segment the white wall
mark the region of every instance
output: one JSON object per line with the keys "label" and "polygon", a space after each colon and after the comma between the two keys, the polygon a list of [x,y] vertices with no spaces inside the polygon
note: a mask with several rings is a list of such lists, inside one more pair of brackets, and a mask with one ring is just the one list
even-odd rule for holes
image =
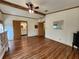
{"label": "white wall", "polygon": [[0,24],[0,33],[1,33],[5,32],[3,30],[3,24]]}
{"label": "white wall", "polygon": [[[0,24],[0,33],[4,32],[3,31],[3,24]],[[1,12],[0,13],[0,21],[3,21],[3,16]]]}
{"label": "white wall", "polygon": [[13,40],[14,35],[13,30],[13,20],[18,20],[16,21],[21,20],[29,22],[28,23],[28,36],[36,36],[37,35],[37,31],[34,26],[36,23],[37,25],[37,21],[39,21],[35,19],[31,19],[22,17],[12,16],[8,15],[4,15],[5,21],[4,20],[5,28],[5,29],[8,33],[8,38],[9,40]]}
{"label": "white wall", "polygon": [[[69,10],[56,13],[47,15],[45,18],[45,23],[46,21],[45,26],[45,34],[46,32],[45,37],[46,37],[59,42],[66,44],[71,46],[73,39],[73,33],[77,31],[78,29],[79,31],[79,21],[78,23],[79,19],[79,8],[74,9],[70,10]],[[54,21],[58,21],[59,20],[64,20],[63,28],[64,29],[60,30],[53,29],[53,23]]]}

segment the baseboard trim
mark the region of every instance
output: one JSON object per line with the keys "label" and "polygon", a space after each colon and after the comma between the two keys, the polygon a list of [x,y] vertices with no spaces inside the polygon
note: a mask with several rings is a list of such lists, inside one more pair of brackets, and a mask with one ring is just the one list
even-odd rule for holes
{"label": "baseboard trim", "polygon": [[73,47],[72,46],[61,42],[51,39],[46,37],[46,39],[49,39],[62,44],[69,47]]}
{"label": "baseboard trim", "polygon": [[62,44],[69,47],[76,49],[78,48],[76,46],[72,47],[72,45],[70,45],[57,41],[46,37],[46,39],[49,39]]}

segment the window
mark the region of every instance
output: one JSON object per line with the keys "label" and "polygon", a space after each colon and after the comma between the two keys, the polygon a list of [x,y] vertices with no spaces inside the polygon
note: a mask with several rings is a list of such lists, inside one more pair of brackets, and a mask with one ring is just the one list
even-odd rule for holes
{"label": "window", "polygon": [[4,24],[0,23],[0,33],[4,32],[3,31],[3,25]]}

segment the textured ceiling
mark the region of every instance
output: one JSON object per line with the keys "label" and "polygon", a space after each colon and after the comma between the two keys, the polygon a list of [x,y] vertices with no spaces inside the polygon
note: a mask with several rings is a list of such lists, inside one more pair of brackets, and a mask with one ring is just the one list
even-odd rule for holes
{"label": "textured ceiling", "polygon": [[[48,13],[53,12],[64,9],[69,8],[76,6],[79,6],[79,0],[5,0],[7,1],[15,3],[22,6],[27,7],[25,4],[27,2],[31,1],[35,6],[39,6],[40,8],[37,10],[43,13]],[[48,12],[45,12],[45,10],[48,10]]]}
{"label": "textured ceiling", "polygon": [[9,14],[20,16],[28,17],[35,18],[40,18],[44,17],[44,16],[37,14],[33,13],[31,14],[27,11],[22,10],[8,6],[1,4],[0,3],[0,8],[4,13]]}
{"label": "textured ceiling", "polygon": [[[24,7],[28,7],[24,4],[27,2],[31,1],[35,6],[39,6],[40,7],[37,11],[47,14],[53,12],[60,10],[61,10],[69,8],[76,6],[79,6],[79,0],[6,0],[6,1],[17,4]],[[35,14],[31,15],[27,14],[29,13],[18,9],[17,9],[9,7],[9,8],[8,10],[7,6],[2,5],[4,6],[0,5],[0,8],[4,10],[4,12],[7,11],[5,12],[12,13],[25,16],[27,15],[31,17],[33,16],[34,17],[38,17],[36,18],[41,17],[42,17],[42,16]],[[45,12],[45,10],[48,10],[48,12]],[[4,8],[5,6],[6,8],[7,9]],[[15,11],[12,11],[13,10]],[[20,12],[20,13],[19,14],[19,12]]]}

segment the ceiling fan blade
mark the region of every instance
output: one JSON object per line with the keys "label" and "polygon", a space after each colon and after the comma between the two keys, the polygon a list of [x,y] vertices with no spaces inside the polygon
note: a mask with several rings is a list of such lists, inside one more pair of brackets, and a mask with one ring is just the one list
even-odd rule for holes
{"label": "ceiling fan blade", "polygon": [[28,5],[30,4],[26,3],[27,6],[30,6]]}
{"label": "ceiling fan blade", "polygon": [[33,8],[33,4],[31,2],[30,7]]}
{"label": "ceiling fan blade", "polygon": [[39,6],[38,6],[36,7],[35,8],[35,9],[39,9]]}

